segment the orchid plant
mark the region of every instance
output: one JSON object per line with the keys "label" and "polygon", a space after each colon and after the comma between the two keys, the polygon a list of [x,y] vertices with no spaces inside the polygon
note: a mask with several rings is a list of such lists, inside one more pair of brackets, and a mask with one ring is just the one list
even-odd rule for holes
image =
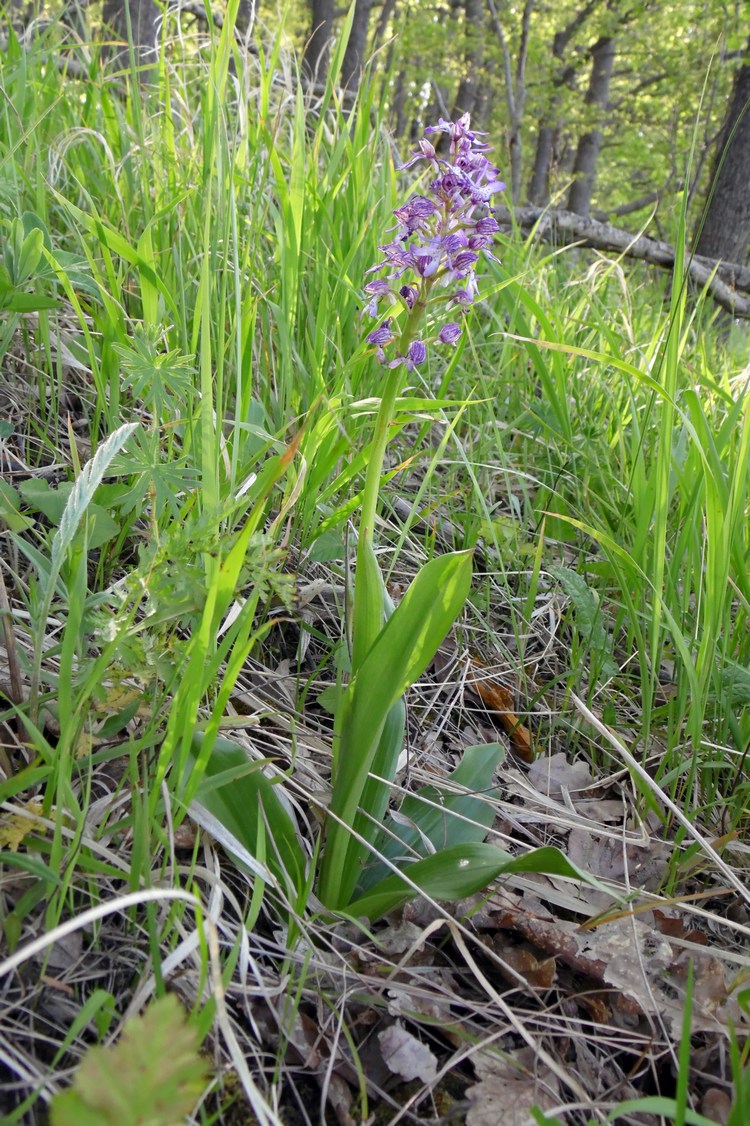
{"label": "orchid plant", "polygon": [[466,311],[479,294],[475,270],[482,254],[494,259],[490,249],[499,226],[487,209],[492,196],[505,188],[498,171],[484,154],[490,146],[478,139],[482,134],[471,131],[468,113],[455,123],[442,120],[424,132],[450,135],[449,159],[441,158],[434,144],[425,137],[420,141],[418,149],[402,167],[406,169],[424,159],[435,173],[428,186],[429,196],[415,195],[394,213],[397,223],[395,240],[379,247],[385,257],[368,272],[388,274],[365,284],[365,313],[376,318],[383,300],[394,310],[366,338],[375,347],[377,359],[388,371],[382,397],[365,484],[360,530],[357,575],[358,595],[368,572],[362,556],[371,548],[385,449],[404,367],[408,373],[426,361],[430,342],[455,347],[463,329],[456,320],[445,320],[446,311]]}
{"label": "orchid plant", "polygon": [[[380,247],[383,257],[368,273],[382,275],[366,282],[364,315],[379,322],[365,336],[384,372],[384,382],[367,464],[358,537],[351,633],[351,672],[336,696],[332,768],[332,788],[315,889],[319,903],[327,911],[376,919],[420,891],[439,899],[461,898],[479,890],[504,871],[534,870],[583,877],[555,848],[544,848],[516,857],[484,841],[495,814],[490,803],[475,795],[492,793],[492,778],[504,751],[497,743],[468,748],[445,788],[428,787],[404,799],[399,817],[387,812],[405,736],[405,692],[425,671],[463,607],[471,587],[471,551],[439,555],[423,566],[395,609],[388,596],[375,552],[374,535],[386,449],[404,380],[427,359],[429,349],[455,348],[464,330],[462,322],[478,295],[477,269],[483,257],[490,257],[498,224],[491,214],[491,199],[505,187],[487,154],[488,148],[466,114],[454,123],[441,120],[429,129],[403,168],[425,161],[432,173],[424,195],[415,194],[395,212],[395,238]],[[308,902],[313,877],[286,803],[279,797],[276,779],[248,763],[243,749],[218,736],[209,749],[196,738],[193,756],[205,770],[192,811],[216,835],[218,825],[227,831],[220,838],[255,874],[284,887],[288,899],[300,908]],[[437,134],[449,136],[446,155],[428,138]]]}

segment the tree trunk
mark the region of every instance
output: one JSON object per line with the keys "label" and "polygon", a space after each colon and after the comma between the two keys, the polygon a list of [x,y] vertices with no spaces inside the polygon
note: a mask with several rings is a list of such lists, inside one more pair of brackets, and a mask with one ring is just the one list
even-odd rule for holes
{"label": "tree trunk", "polygon": [[253,0],[239,0],[236,22],[236,28],[239,33],[244,36],[248,36],[251,31],[255,21],[255,5]]}
{"label": "tree trunk", "polygon": [[590,0],[576,12],[568,23],[554,35],[551,55],[558,65],[551,75],[551,96],[549,105],[539,125],[534,162],[528,192],[530,203],[543,207],[549,203],[551,170],[557,158],[557,148],[562,126],[560,118],[560,107],[561,99],[559,91],[563,86],[572,84],[577,68],[576,64],[563,65],[568,46],[576,34],[602,2],[602,0]]}
{"label": "tree trunk", "polygon": [[[136,64],[140,65],[155,61],[161,10],[153,0],[105,0],[102,11],[103,22],[110,27],[115,36],[126,44],[132,40]],[[128,49],[122,48],[113,51],[110,57],[121,66],[128,66]],[[145,70],[141,76],[146,77]]]}
{"label": "tree trunk", "polygon": [[[598,156],[602,144],[603,134],[598,124],[579,138],[573,170],[574,180],[568,197],[568,210],[584,216],[589,213],[596,174]],[[615,54],[615,42],[612,37],[603,36],[591,48],[592,66],[590,81],[585,100],[586,105],[595,107],[597,117],[600,121],[606,111]]]}
{"label": "tree trunk", "polygon": [[308,77],[314,81],[325,81],[329,63],[330,53],[330,44],[333,33],[334,11],[334,0],[310,0],[311,16],[311,32],[303,51],[303,65]]}
{"label": "tree trunk", "polygon": [[[569,243],[615,253],[673,269],[676,258],[675,249],[667,243],[566,211],[544,209],[533,206],[514,208],[498,205],[493,208],[493,213],[502,230],[512,231],[518,227],[524,232],[549,241],[557,247]],[[736,317],[750,318],[750,268],[693,255],[686,265],[687,273],[700,289],[706,287],[718,304]]]}
{"label": "tree trunk", "polygon": [[394,136],[399,139],[405,136],[407,130],[409,106],[409,94],[405,70],[401,68],[396,78],[391,98],[390,114]]}
{"label": "tree trunk", "polygon": [[353,93],[357,90],[366,58],[369,24],[372,0],[356,0],[356,3],[350,35],[344,55],[341,76],[341,86]]}
{"label": "tree trunk", "polygon": [[520,198],[522,167],[522,126],[526,97],[526,84],[525,75],[528,49],[530,22],[535,0],[525,0],[522,15],[518,50],[514,69],[509,45],[495,0],[488,0],[488,5],[502,54],[505,83],[505,92],[508,116],[507,139],[510,164],[510,197],[516,201]]}
{"label": "tree trunk", "polygon": [[396,0],[384,0],[373,37],[373,49],[379,47],[382,42],[391,19],[393,15],[396,4]]}
{"label": "tree trunk", "polygon": [[750,64],[745,63],[737,73],[726,117],[718,143],[711,181],[714,190],[709,202],[706,217],[695,248],[696,254],[742,264],[747,257],[750,240]]}
{"label": "tree trunk", "polygon": [[538,129],[533,168],[528,190],[528,197],[530,202],[543,208],[549,203],[550,195],[550,173],[553,161],[554,142],[556,131],[555,126],[551,124],[541,124]]}
{"label": "tree trunk", "polygon": [[451,119],[455,121],[465,113],[473,113],[477,103],[481,84],[484,59],[484,38],[483,25],[485,4],[483,0],[464,0],[464,32],[466,44],[462,69],[462,76],[454,99]]}

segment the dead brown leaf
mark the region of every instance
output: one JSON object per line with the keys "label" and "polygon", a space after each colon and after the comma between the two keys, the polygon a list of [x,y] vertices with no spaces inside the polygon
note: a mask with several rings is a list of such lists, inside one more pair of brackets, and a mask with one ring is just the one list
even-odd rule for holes
{"label": "dead brown leaf", "polygon": [[466,679],[467,688],[476,694],[488,710],[496,715],[503,729],[508,735],[512,750],[523,762],[530,763],[534,760],[534,753],[531,734],[527,726],[523,724],[515,712],[513,693],[498,681],[487,676],[481,663],[477,658],[472,658]]}
{"label": "dead brown leaf", "polygon": [[465,1126],[536,1126],[536,1121],[531,1114],[531,1108],[536,1107],[544,1112],[552,1109],[557,1103],[558,1081],[538,1060],[530,1048],[524,1048],[514,1053],[512,1057],[482,1051],[472,1059],[479,1083],[467,1089],[466,1094],[472,1105],[467,1115]]}
{"label": "dead brown leaf", "polygon": [[[556,962],[554,956],[538,960],[536,953],[532,947],[526,944],[520,946],[506,942],[493,944],[503,961],[524,978],[531,987],[538,989],[551,989],[555,983],[556,973]],[[515,984],[515,977],[509,976],[510,983]]]}
{"label": "dead brown leaf", "polygon": [[529,768],[528,779],[539,792],[555,799],[561,798],[564,792],[577,792],[589,789],[593,783],[590,767],[582,761],[569,763],[564,753],[560,752],[551,755],[543,755],[536,758]]}
{"label": "dead brown leaf", "polygon": [[426,1084],[433,1083],[437,1075],[437,1059],[429,1047],[406,1029],[398,1020],[377,1035],[385,1063],[391,1072],[408,1082],[416,1079]]}
{"label": "dead brown leaf", "polygon": [[718,1088],[712,1087],[705,1092],[701,1104],[701,1113],[710,1120],[724,1126],[728,1122],[732,1105],[731,1100],[725,1091]]}

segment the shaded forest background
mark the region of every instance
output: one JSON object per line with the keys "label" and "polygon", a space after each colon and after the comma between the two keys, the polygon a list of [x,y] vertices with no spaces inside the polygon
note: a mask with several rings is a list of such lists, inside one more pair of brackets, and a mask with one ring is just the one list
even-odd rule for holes
{"label": "shaded forest background", "polygon": [[[389,124],[401,150],[431,122],[469,112],[476,128],[486,130],[501,156],[509,204],[558,209],[672,242],[683,190],[690,194],[692,248],[699,256],[744,264],[750,241],[750,115],[744,113],[750,97],[750,3],[721,0],[579,0],[550,3],[543,0],[356,0],[352,9],[333,0],[294,0],[285,6],[286,22],[309,82],[323,82],[329,64],[331,44],[346,26],[350,32],[340,80],[352,97],[365,71],[387,107]],[[122,41],[132,35],[141,63],[158,43],[163,9],[153,0],[104,0],[103,6],[71,3],[65,13],[66,22],[109,27]],[[251,44],[255,24],[273,26],[280,16],[277,2],[238,0],[237,32]],[[31,7],[15,4],[14,23],[27,26],[36,16]],[[202,24],[208,18],[202,4],[179,5]],[[211,16],[220,25],[223,11],[216,5]]]}

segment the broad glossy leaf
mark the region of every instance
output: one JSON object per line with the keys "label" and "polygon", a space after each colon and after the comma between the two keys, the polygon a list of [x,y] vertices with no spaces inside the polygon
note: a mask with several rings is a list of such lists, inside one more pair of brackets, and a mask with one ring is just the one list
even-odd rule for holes
{"label": "broad glossy leaf", "polygon": [[[253,763],[244,748],[221,736],[217,736],[204,767],[202,778],[197,790],[195,801],[224,827],[252,857],[257,857],[258,841],[265,841],[263,862],[283,888],[290,881],[297,892],[303,887],[305,876],[305,858],[291,818],[277,793],[277,784],[266,775],[262,764]],[[194,768],[197,761],[205,755],[202,733],[196,733],[190,747],[188,770]],[[221,842],[231,851],[231,842],[225,839]],[[200,824],[203,819],[199,809],[195,815]]]}
{"label": "broad glossy leaf", "polygon": [[608,890],[590,876],[578,869],[556,848],[546,846],[517,857],[489,844],[466,844],[453,846],[408,866],[405,871],[416,890],[408,884],[400,875],[393,873],[360,898],[356,899],[346,907],[346,914],[375,920],[420,892],[438,900],[455,900],[464,898],[484,889],[502,873],[537,872],[566,876],[593,884],[602,890]]}
{"label": "broad glossy leaf", "polygon": [[[491,803],[465,790],[489,797],[495,792],[492,786],[494,774],[505,753],[503,747],[496,742],[467,748],[459,764],[442,786],[429,785],[404,798],[396,818],[389,816],[385,830],[374,838],[373,849],[394,863],[405,858],[429,855],[427,841],[437,853],[452,845],[482,842],[495,817],[495,812]],[[363,892],[388,876],[391,870],[381,861],[374,861],[367,869],[358,886],[358,891]]]}
{"label": "broad glossy leaf", "polygon": [[[406,709],[403,699],[399,699],[390,710],[376,751],[371,770],[363,789],[360,805],[363,812],[357,812],[354,823],[355,832],[368,841],[375,841],[382,831],[382,822],[387,810],[391,789],[391,781],[395,776],[399,757],[404,744]],[[355,882],[359,881],[363,862],[359,854],[355,862],[357,866],[354,872]]]}
{"label": "broad glossy leaf", "polygon": [[385,614],[385,588],[383,578],[372,545],[368,539],[362,539],[358,548],[354,606],[353,613],[353,643],[352,668],[355,675],[383,629]]}
{"label": "broad glossy leaf", "polygon": [[431,561],[420,571],[367,654],[347,692],[349,706],[340,730],[340,742],[336,756],[337,769],[331,807],[343,824],[330,820],[328,840],[321,868],[320,897],[327,906],[337,909],[345,906],[354,891],[358,871],[367,849],[352,838],[348,829],[352,825],[380,744],[382,732],[390,711],[408,688],[426,669],[461,609],[470,589],[472,564],[470,552],[448,554]]}

